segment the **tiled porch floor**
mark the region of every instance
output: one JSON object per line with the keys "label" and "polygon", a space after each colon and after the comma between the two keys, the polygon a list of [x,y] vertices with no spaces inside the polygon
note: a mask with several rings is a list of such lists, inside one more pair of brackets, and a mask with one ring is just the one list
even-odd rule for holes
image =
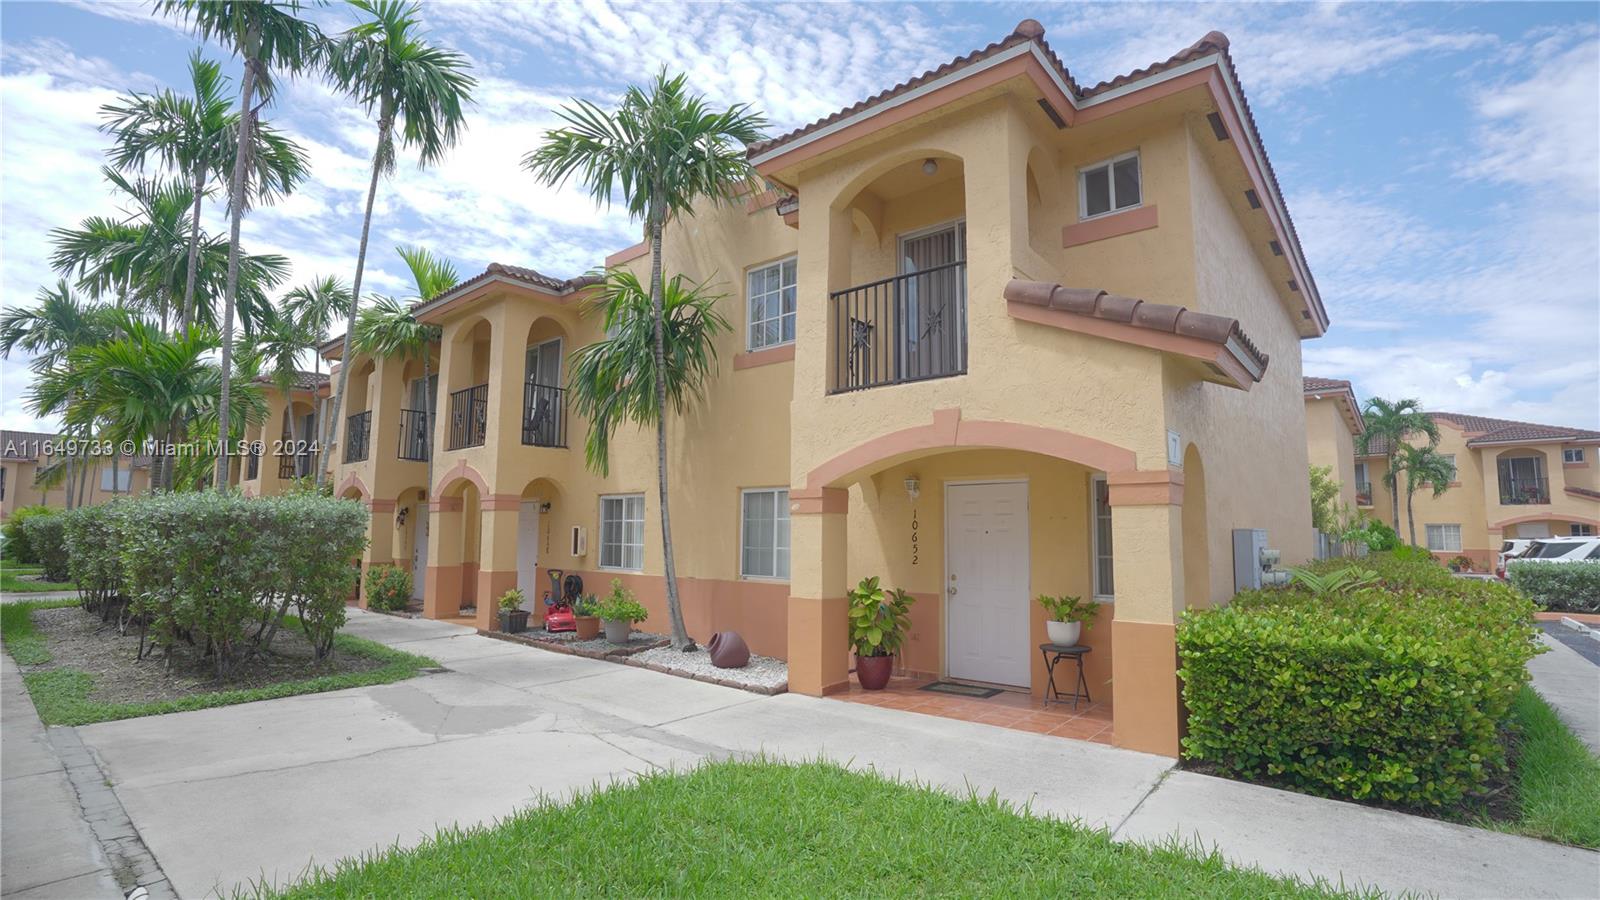
{"label": "tiled porch floor", "polygon": [[1020,692],[1004,691],[990,698],[980,699],[921,690],[932,679],[895,677],[883,691],[864,691],[852,676],[849,692],[833,695],[836,699],[1057,736],[1106,744],[1113,744],[1111,709],[1108,704],[1081,702],[1075,711],[1070,701],[1044,706],[1042,701]]}

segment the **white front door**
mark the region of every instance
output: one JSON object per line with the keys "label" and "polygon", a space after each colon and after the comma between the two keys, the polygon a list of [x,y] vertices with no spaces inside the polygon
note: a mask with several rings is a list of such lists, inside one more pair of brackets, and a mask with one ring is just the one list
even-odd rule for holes
{"label": "white front door", "polygon": [[946,627],[947,669],[950,677],[1025,687],[1030,683],[1028,490],[1026,482],[996,482],[975,484],[953,484],[946,486]]}
{"label": "white front door", "polygon": [[415,508],[415,518],[413,544],[413,599],[422,600],[424,595],[428,553],[428,535],[429,521],[428,508],[425,501],[419,501]]}
{"label": "white front door", "polygon": [[517,551],[518,569],[518,587],[524,592],[524,603],[522,608],[532,611],[539,596],[537,580],[537,571],[540,529],[540,500],[522,501],[520,508]]}

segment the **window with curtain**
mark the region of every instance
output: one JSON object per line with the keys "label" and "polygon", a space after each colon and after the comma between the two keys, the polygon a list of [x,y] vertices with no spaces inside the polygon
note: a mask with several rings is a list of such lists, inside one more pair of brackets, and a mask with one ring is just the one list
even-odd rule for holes
{"label": "window with curtain", "polygon": [[644,498],[642,494],[602,496],[600,514],[600,551],[599,566],[605,569],[642,570]]}
{"label": "window with curtain", "polygon": [[1461,526],[1457,524],[1427,524],[1426,529],[1426,542],[1429,551],[1458,552],[1462,549],[1461,542]]}

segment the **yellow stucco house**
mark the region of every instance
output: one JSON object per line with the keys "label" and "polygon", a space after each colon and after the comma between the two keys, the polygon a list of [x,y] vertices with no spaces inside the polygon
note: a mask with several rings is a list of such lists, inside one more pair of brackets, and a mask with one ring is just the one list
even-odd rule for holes
{"label": "yellow stucco house", "polygon": [[[44,485],[38,480],[41,471],[59,463],[60,458],[54,456],[45,445],[59,445],[60,436],[52,433],[5,430],[0,432],[0,521],[6,520],[20,507],[39,505],[66,509],[68,485],[64,482],[46,478]],[[90,458],[90,468],[80,488],[83,505],[94,505],[112,498],[148,491],[150,480],[150,459],[143,456],[119,455],[114,466],[110,457]]]}
{"label": "yellow stucco house", "polygon": [[[1417,541],[1445,560],[1465,555],[1479,571],[1492,571],[1504,539],[1596,534],[1600,524],[1600,432],[1440,411],[1429,414],[1441,433],[1437,451],[1453,458],[1457,475],[1444,494],[1435,498],[1430,487],[1421,487],[1413,497]],[[1392,496],[1385,482],[1387,443],[1375,438],[1355,463],[1357,481],[1371,486],[1370,514],[1391,525],[1405,538],[1408,534],[1403,480],[1400,486],[1400,522],[1394,522]]]}
{"label": "yellow stucco house", "polygon": [[262,451],[239,458],[230,466],[230,480],[248,496],[269,496],[279,493],[288,483],[314,475],[316,462],[315,446],[318,440],[318,410],[326,416],[330,392],[329,374],[300,371],[287,394],[276,386],[267,375],[255,378],[268,409],[261,423],[247,425],[244,440]]}
{"label": "yellow stucco house", "polygon": [[1307,376],[1303,380],[1309,464],[1314,467],[1328,467],[1331,471],[1331,477],[1340,484],[1339,502],[1351,511],[1371,506],[1370,485],[1357,475],[1356,445],[1360,435],[1365,433],[1365,424],[1360,405],[1349,381]]}
{"label": "yellow stucco house", "polygon": [[[1183,609],[1224,601],[1234,593],[1233,529],[1263,529],[1288,564],[1312,554],[1300,340],[1320,336],[1329,324],[1221,34],[1213,33],[1170,59],[1090,88],[1077,83],[1031,19],[1002,39],[805,127],[750,148],[751,161],[772,189],[671,222],[665,237],[665,269],[718,285],[733,332],[718,343],[719,372],[693,413],[671,420],[672,510],[684,610],[692,635],[738,629],[756,652],[786,659],[791,690],[825,696],[847,685],[846,590],[869,574],[917,596],[902,666],[909,671],[1043,692],[1045,624],[1037,594],[1079,594],[1105,604],[1087,637],[1089,683],[1112,704],[1116,743],[1175,756],[1181,723],[1173,628]],[[513,585],[542,596],[550,567],[580,574],[595,592],[620,577],[652,611],[648,627],[665,628],[653,434],[623,430],[614,441],[608,477],[584,466],[584,429],[565,399],[570,353],[603,335],[582,307],[589,284],[498,263],[417,309],[443,332],[428,384],[419,360],[340,359],[336,342],[322,355],[353,369],[333,461],[335,491],[372,509],[368,564],[412,566],[425,614],[497,627],[493,599]],[[605,260],[643,272],[650,261],[642,244]],[[265,492],[276,470],[263,463],[245,489]],[[429,391],[437,399],[437,428],[423,413]]]}

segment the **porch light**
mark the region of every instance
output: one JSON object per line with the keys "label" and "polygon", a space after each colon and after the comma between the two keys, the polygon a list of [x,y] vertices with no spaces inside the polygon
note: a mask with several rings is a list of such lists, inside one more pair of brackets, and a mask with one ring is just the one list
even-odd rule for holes
{"label": "porch light", "polygon": [[932,158],[926,158],[922,165],[922,171],[924,175],[931,176],[937,173],[938,167],[938,161]]}
{"label": "porch light", "polygon": [[395,524],[396,522],[396,527],[404,527],[408,517],[409,507],[402,506],[397,510]]}
{"label": "porch light", "polygon": [[920,495],[920,479],[915,475],[910,475],[903,482],[909,498],[913,502],[917,500]]}

